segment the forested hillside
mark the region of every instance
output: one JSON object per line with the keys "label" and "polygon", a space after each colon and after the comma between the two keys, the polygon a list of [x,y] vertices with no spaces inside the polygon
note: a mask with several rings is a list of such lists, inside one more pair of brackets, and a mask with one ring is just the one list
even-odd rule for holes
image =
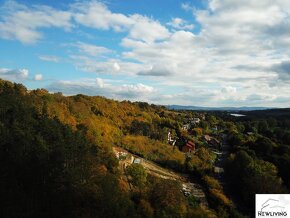
{"label": "forested hillside", "polygon": [[57,117],[49,116],[45,113],[40,113],[32,102],[38,98],[33,94],[29,94],[23,85],[15,85],[1,80],[0,87],[0,106],[1,110],[0,131],[1,138],[0,145],[1,179],[1,192],[0,196],[1,202],[1,217],[104,217],[123,217],[135,210],[127,194],[121,190],[115,170],[117,162],[108,150],[86,139],[82,132],[60,122]]}
{"label": "forested hillside", "polygon": [[215,217],[214,212],[195,204],[191,204],[180,191],[180,184],[174,181],[164,180],[147,175],[143,168],[127,172],[132,174],[133,178],[141,172],[142,180],[137,176],[132,182],[133,187],[129,188],[127,183],[120,175],[117,158],[112,154],[112,146],[120,146],[149,159],[168,167],[175,169],[180,169],[184,167],[185,156],[178,149],[174,149],[166,143],[168,129],[173,131],[179,130],[178,121],[181,115],[174,112],[167,111],[163,108],[142,103],[119,102],[99,97],[89,97],[81,95],[66,97],[60,93],[50,94],[44,89],[29,91],[22,85],[0,80],[0,162],[1,166],[0,217],[170,217]]}
{"label": "forested hillside", "polygon": [[[115,101],[100,97],[91,97],[83,95],[65,96],[60,93],[50,93],[45,89],[28,90],[22,85],[0,80],[0,162],[1,166],[0,217],[165,217],[251,217],[253,213],[255,193],[289,193],[290,186],[289,167],[290,156],[289,141],[290,128],[289,109],[246,112],[246,117],[234,117],[225,112],[171,111],[162,106],[150,105],[143,102]],[[165,168],[175,171],[176,175],[182,175],[194,184],[198,183],[205,194],[208,204],[203,205],[199,199],[182,186],[181,181],[166,179],[156,173],[150,174],[142,165],[134,163],[126,167],[119,165],[120,161],[113,151],[116,147]]]}

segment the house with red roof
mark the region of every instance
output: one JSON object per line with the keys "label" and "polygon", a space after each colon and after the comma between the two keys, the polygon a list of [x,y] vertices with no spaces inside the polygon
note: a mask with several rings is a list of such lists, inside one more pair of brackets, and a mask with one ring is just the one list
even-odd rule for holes
{"label": "house with red roof", "polygon": [[187,141],[182,148],[182,151],[186,153],[190,153],[195,151],[195,144],[193,142],[189,141]]}

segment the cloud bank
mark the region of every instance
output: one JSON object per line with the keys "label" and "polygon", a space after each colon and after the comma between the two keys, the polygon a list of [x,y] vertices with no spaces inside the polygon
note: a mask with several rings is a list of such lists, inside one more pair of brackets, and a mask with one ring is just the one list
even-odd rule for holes
{"label": "cloud bank", "polygon": [[[111,31],[118,36],[122,36],[115,50],[100,43],[91,43],[79,41],[68,45],[75,50],[74,54],[68,52],[67,57],[78,70],[84,72],[96,73],[99,77],[117,75],[125,78],[131,77],[132,81],[123,81],[124,84],[135,84],[124,86],[118,86],[115,93],[110,85],[103,84],[102,88],[96,84],[88,86],[82,83],[68,82],[60,82],[63,92],[71,93],[73,89],[89,94],[94,92],[94,88],[107,96],[121,96],[134,97],[133,92],[139,93],[147,89],[133,80],[145,80],[152,83],[151,87],[154,92],[146,91],[146,99],[152,102],[161,102],[165,104],[190,104],[212,106],[260,105],[289,107],[290,60],[289,56],[290,42],[290,2],[286,0],[265,0],[261,1],[251,0],[234,1],[230,0],[208,0],[204,8],[198,8],[187,2],[180,3],[180,8],[186,13],[192,15],[192,20],[186,20],[179,16],[172,17],[165,22],[143,14],[128,14],[113,12],[104,2],[94,1],[76,2],[61,10],[50,6],[40,5],[27,6],[9,0],[1,7],[0,32],[0,38],[18,40],[25,44],[37,43],[45,37],[41,30],[51,28],[74,32],[78,29],[83,27],[100,31]],[[58,63],[60,59],[53,56],[39,56],[41,60]],[[58,87],[52,84],[50,87],[54,90]],[[200,30],[194,29],[197,23]],[[158,93],[159,100],[153,94]]]}

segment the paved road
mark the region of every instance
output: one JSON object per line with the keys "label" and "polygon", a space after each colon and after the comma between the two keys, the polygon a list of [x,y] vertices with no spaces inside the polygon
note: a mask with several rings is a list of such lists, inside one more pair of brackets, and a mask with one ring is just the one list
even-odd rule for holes
{"label": "paved road", "polygon": [[223,170],[227,157],[228,159],[229,151],[229,146],[227,144],[223,144],[221,147],[220,155],[218,155],[214,165],[215,169],[218,170],[222,169],[222,172],[220,173],[216,173],[215,176],[216,179],[219,180],[220,183],[223,184],[225,183]]}

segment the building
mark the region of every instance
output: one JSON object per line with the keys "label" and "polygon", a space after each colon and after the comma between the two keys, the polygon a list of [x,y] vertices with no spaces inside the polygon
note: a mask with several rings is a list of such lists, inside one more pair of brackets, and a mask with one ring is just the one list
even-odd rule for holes
{"label": "building", "polygon": [[173,142],[171,131],[169,131],[168,134],[168,143],[171,144],[169,143]]}
{"label": "building", "polygon": [[140,164],[141,163],[141,159],[139,158],[135,158],[133,162],[135,164]]}
{"label": "building", "polygon": [[176,142],[177,138],[178,137],[172,137],[172,134],[170,130],[168,133],[168,144],[173,145],[174,146]]}
{"label": "building", "polygon": [[201,118],[194,118],[193,121],[194,124],[199,124],[201,120],[199,119]]}
{"label": "building", "polygon": [[190,129],[190,124],[184,124],[182,127],[182,129],[186,131]]}
{"label": "building", "polygon": [[182,151],[186,153],[190,153],[195,151],[195,144],[193,142],[189,141],[187,141],[182,148]]}
{"label": "building", "polygon": [[211,139],[212,138],[208,135],[204,135],[204,138],[206,142],[209,142]]}
{"label": "building", "polygon": [[188,122],[193,125],[198,125],[200,122],[201,121],[200,118],[190,118],[189,117]]}
{"label": "building", "polygon": [[214,173],[221,174],[219,173],[224,173],[224,169],[220,167],[214,167]]}

